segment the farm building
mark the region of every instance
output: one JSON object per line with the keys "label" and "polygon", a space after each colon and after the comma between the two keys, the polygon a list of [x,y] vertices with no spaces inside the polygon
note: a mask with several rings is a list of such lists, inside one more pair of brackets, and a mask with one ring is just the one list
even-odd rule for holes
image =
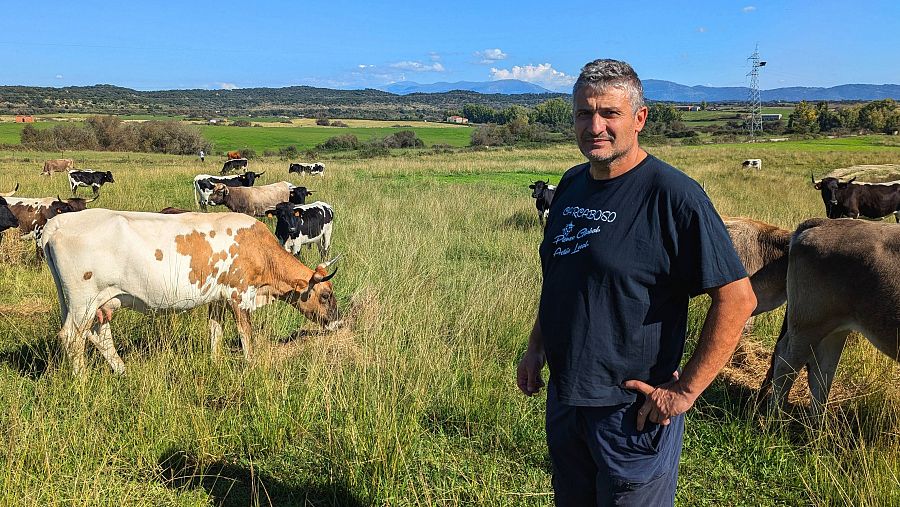
{"label": "farm building", "polygon": [[701,110],[700,106],[692,105],[676,105],[675,108],[679,111],[699,111]]}
{"label": "farm building", "polygon": [[777,121],[782,119],[782,114],[761,114],[760,116],[762,121],[766,122],[769,121]]}
{"label": "farm building", "polygon": [[463,124],[468,124],[469,120],[467,118],[455,115],[447,117],[446,122],[450,123]]}
{"label": "farm building", "polygon": [[29,115],[16,115],[15,120],[16,123],[32,123],[35,121],[34,120],[33,116]]}

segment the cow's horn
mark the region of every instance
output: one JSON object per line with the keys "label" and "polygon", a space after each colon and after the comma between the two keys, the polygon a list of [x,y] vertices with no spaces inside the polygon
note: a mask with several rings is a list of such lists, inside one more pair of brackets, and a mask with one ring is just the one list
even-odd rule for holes
{"label": "cow's horn", "polygon": [[257,177],[260,177],[265,174],[265,171],[262,172],[257,174]]}
{"label": "cow's horn", "polygon": [[19,187],[19,183],[17,182],[13,191],[6,193],[0,193],[0,197],[10,197],[14,195],[18,189]]}
{"label": "cow's horn", "polygon": [[94,198],[86,200],[85,203],[85,204],[90,203],[95,201],[99,198],[99,194],[96,194]]}
{"label": "cow's horn", "polygon": [[340,259],[343,254],[338,255],[332,259],[327,261],[322,264],[323,268],[326,269],[335,263]]}
{"label": "cow's horn", "polygon": [[811,181],[813,185],[817,185],[819,182],[816,181],[812,172],[811,173]]}

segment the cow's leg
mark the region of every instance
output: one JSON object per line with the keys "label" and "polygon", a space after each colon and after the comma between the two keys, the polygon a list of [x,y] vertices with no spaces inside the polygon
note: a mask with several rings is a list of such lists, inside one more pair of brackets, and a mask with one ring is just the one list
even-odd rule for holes
{"label": "cow's leg", "polygon": [[848,336],[850,332],[843,330],[832,333],[815,346],[811,360],[807,365],[808,371],[808,381],[811,397],[811,406],[813,414],[818,417],[823,415],[830,389],[834,379],[839,360]]}
{"label": "cow's leg", "polygon": [[250,360],[252,353],[252,340],[251,342],[252,329],[249,310],[240,308],[239,304],[233,301],[229,301],[229,305],[235,319],[237,329],[240,336],[242,347],[244,353],[245,359]]}
{"label": "cow's leg", "polygon": [[220,344],[223,333],[222,322],[224,322],[224,314],[225,308],[223,304],[212,303],[208,309],[208,314],[211,350],[211,357],[215,360],[220,357]]}
{"label": "cow's leg", "polygon": [[771,379],[773,395],[769,405],[773,408],[785,406],[788,395],[800,370],[809,360],[812,351],[809,342],[789,327],[787,333],[777,342],[773,355],[771,370]]}
{"label": "cow's leg", "polygon": [[[85,333],[88,332],[87,328],[90,324],[79,326],[72,320],[67,318],[58,334],[58,337],[62,343],[68,358],[72,364],[73,373],[77,375],[83,375],[85,371]],[[74,315],[70,310],[68,316]]]}
{"label": "cow's leg", "polygon": [[115,348],[112,336],[110,322],[107,320],[100,324],[95,324],[92,328],[88,336],[91,342],[107,361],[114,373],[120,375],[125,373],[125,368],[124,363]]}

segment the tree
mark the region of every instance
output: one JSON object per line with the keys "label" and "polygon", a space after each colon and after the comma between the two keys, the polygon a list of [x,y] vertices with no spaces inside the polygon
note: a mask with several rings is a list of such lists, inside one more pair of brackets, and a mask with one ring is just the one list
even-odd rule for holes
{"label": "tree", "polygon": [[827,132],[842,127],[841,117],[834,111],[829,109],[827,102],[822,101],[816,104],[816,108],[818,128],[820,132]]}
{"label": "tree", "polygon": [[898,108],[898,104],[892,99],[885,99],[871,102],[862,107],[859,113],[859,127],[878,132],[884,132],[889,133],[898,128],[898,126],[893,119],[894,115]]}
{"label": "tree", "polygon": [[555,98],[546,101],[535,106],[533,118],[534,122],[543,124],[549,126],[565,126],[572,125],[573,121],[572,105],[566,100],[562,98]]}
{"label": "tree", "polygon": [[490,123],[496,121],[497,113],[494,109],[488,106],[480,104],[465,104],[462,109],[462,115],[468,119],[471,123]]}
{"label": "tree", "polygon": [[818,131],[818,116],[816,108],[805,101],[801,101],[795,108],[793,112],[789,115],[788,127],[789,131],[797,133],[813,133]]}

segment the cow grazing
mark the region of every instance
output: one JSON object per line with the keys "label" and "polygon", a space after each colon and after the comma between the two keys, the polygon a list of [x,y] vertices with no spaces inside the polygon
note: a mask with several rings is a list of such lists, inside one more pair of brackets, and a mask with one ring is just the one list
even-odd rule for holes
{"label": "cow grazing", "polygon": [[10,197],[12,196],[18,191],[19,185],[17,182],[13,190],[9,192],[5,193],[0,193],[0,197]]}
{"label": "cow grazing", "polygon": [[761,159],[747,159],[742,162],[742,168],[747,169],[752,169],[761,170]]}
{"label": "cow grazing", "polygon": [[893,213],[896,221],[900,224],[900,182],[880,183],[855,183],[855,177],[846,182],[841,182],[838,178],[830,177],[824,178],[818,182],[811,176],[814,188],[821,191],[821,195],[826,208],[826,216],[833,219],[842,217],[879,219]]}
{"label": "cow grazing", "polygon": [[95,199],[98,194],[100,188],[106,183],[114,183],[113,174],[109,171],[77,170],[69,170],[68,175],[69,181],[73,196],[77,196],[77,187],[88,187],[92,188]]}
{"label": "cow grazing", "polygon": [[152,213],[91,209],[80,213],[63,215],[50,222],[44,232],[44,252],[55,283],[60,304],[62,325],[58,335],[76,374],[84,371],[86,339],[93,343],[116,373],[124,373],[125,367],[115,348],[110,325],[114,312],[123,307],[146,313],[161,310],[183,311],[211,303],[209,315],[212,356],[217,356],[225,307],[233,312],[245,357],[249,359],[252,354],[250,313],[277,299],[294,306],[308,319],[330,330],[340,325],[337,303],[327,270],[331,262],[320,264],[312,270],[285,251],[264,224],[246,215],[234,213],[189,213],[170,215]]}
{"label": "cow grazing", "polygon": [[314,175],[322,175],[325,169],[324,164],[316,162],[318,163],[291,163],[289,167],[289,173],[297,173],[303,175],[307,174]]}
{"label": "cow grazing", "polygon": [[225,175],[234,170],[241,168],[246,168],[248,165],[248,160],[245,158],[238,158],[236,159],[230,159],[224,163],[223,167],[220,172],[221,175]]}
{"label": "cow grazing", "polygon": [[263,216],[266,210],[273,207],[279,203],[288,201],[292,189],[296,187],[289,182],[284,181],[257,187],[229,187],[220,183],[214,184],[214,188],[208,200],[212,204],[223,204],[232,211],[243,213],[253,216]]}
{"label": "cow grazing", "polygon": [[7,203],[4,197],[0,197],[0,234],[7,229],[19,226],[18,220],[9,208]]}
{"label": "cow grazing", "polygon": [[242,158],[240,151],[228,151],[227,154],[227,159],[229,160]]}
{"label": "cow grazing", "polygon": [[280,203],[273,208],[266,211],[266,217],[277,219],[275,235],[287,251],[294,255],[299,254],[302,246],[307,245],[317,244],[321,259],[325,258],[330,247],[334,214],[332,207],[326,203],[317,201],[313,203],[304,205],[296,205],[289,202]]}
{"label": "cow grazing", "polygon": [[760,391],[763,396],[771,384],[775,402],[782,405],[799,371],[805,365],[808,369],[808,382],[813,401],[812,406],[814,414],[822,414],[841,354],[849,333],[854,330],[864,334],[877,349],[896,360],[900,359],[900,274],[896,267],[900,246],[900,228],[889,224],[845,219],[835,220],[817,218],[801,223],[791,239],[787,280],[787,307],[785,321],[774,352],[770,369]]}
{"label": "cow grazing", "polygon": [[754,316],[780,307],[786,300],[786,280],[791,232],[767,223],[744,217],[723,217],[724,223],[738,255],[749,277],[757,302],[757,306],[753,313]]}
{"label": "cow grazing", "polygon": [[242,186],[249,187],[253,186],[256,180],[262,176],[266,172],[256,173],[252,171],[248,171],[242,175],[220,176],[215,176],[204,174],[195,176],[193,183],[194,190],[195,204],[201,209],[205,211],[208,204],[210,204],[209,197],[216,183],[221,183],[227,186]]}
{"label": "cow grazing", "polygon": [[289,202],[295,204],[306,204],[306,198],[314,193],[312,190],[308,190],[305,186],[299,186],[292,189],[290,193]]}
{"label": "cow grazing", "polygon": [[532,197],[536,200],[535,204],[538,212],[539,223],[543,226],[549,214],[550,207],[554,197],[556,186],[549,184],[549,180],[545,181],[535,181],[528,187],[533,190]]}
{"label": "cow grazing", "polygon": [[71,159],[56,159],[45,161],[41,174],[43,176],[50,176],[54,172],[63,172],[75,169],[75,162]]}

